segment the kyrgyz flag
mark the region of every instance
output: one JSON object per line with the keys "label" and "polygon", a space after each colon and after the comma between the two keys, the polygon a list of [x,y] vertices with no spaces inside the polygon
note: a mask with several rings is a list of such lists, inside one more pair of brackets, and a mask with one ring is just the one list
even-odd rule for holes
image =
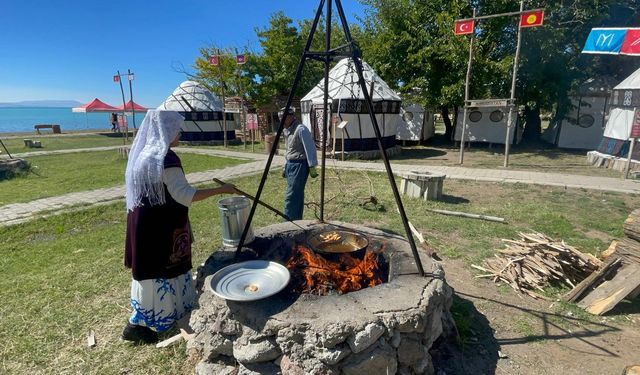
{"label": "kyrgyz flag", "polygon": [[521,14],[520,26],[521,28],[526,27],[532,27],[539,26],[543,24],[544,13],[543,10],[537,10],[535,11],[525,12]]}
{"label": "kyrgyz flag", "polygon": [[474,22],[473,18],[468,20],[457,20],[455,21],[455,25],[454,34],[457,35],[471,34],[474,30]]}

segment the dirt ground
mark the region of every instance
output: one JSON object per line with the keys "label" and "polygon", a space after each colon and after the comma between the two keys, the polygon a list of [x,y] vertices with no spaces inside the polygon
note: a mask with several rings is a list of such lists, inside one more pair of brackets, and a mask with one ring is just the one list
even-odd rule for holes
{"label": "dirt ground", "polygon": [[505,286],[500,286],[489,280],[476,278],[463,261],[446,259],[442,261],[446,274],[446,280],[455,290],[453,313],[461,323],[458,328],[461,333],[461,344],[441,342],[437,349],[432,350],[437,375],[466,374],[599,374],[621,374],[626,366],[640,363],[640,301],[629,302],[625,301],[604,316],[593,316],[562,303],[537,300],[519,294]]}

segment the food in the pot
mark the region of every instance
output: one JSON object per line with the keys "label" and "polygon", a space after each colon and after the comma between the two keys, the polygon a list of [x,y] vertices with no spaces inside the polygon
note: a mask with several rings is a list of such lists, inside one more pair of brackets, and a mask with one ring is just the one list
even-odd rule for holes
{"label": "food in the pot", "polygon": [[323,235],[318,236],[324,241],[331,242],[339,241],[341,239],[341,235],[340,234],[336,232],[334,232]]}

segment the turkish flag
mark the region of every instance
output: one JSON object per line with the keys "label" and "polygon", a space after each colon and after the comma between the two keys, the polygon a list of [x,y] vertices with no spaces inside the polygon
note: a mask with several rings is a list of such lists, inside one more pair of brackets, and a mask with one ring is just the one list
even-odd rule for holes
{"label": "turkish flag", "polygon": [[474,32],[474,21],[473,19],[469,19],[467,20],[457,20],[455,21],[455,25],[454,34],[457,35],[461,35],[470,34]]}
{"label": "turkish flag", "polygon": [[212,55],[209,60],[210,64],[214,66],[218,66],[219,64],[219,56],[217,55]]}
{"label": "turkish flag", "polygon": [[624,38],[622,46],[620,50],[620,54],[631,55],[640,55],[640,29],[635,28],[627,29],[626,34]]}
{"label": "turkish flag", "polygon": [[521,28],[526,27],[532,27],[539,26],[543,24],[544,12],[543,10],[535,10],[537,11],[525,12],[521,14],[520,26]]}

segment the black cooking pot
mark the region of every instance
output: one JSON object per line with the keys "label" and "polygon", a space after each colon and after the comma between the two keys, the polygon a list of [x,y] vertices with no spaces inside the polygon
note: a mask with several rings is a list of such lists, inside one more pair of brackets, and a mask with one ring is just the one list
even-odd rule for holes
{"label": "black cooking pot", "polygon": [[345,254],[358,259],[363,259],[370,241],[363,235],[353,231],[339,230],[327,230],[313,235],[308,238],[307,242],[310,248],[328,260],[335,261],[339,260],[340,256]]}

